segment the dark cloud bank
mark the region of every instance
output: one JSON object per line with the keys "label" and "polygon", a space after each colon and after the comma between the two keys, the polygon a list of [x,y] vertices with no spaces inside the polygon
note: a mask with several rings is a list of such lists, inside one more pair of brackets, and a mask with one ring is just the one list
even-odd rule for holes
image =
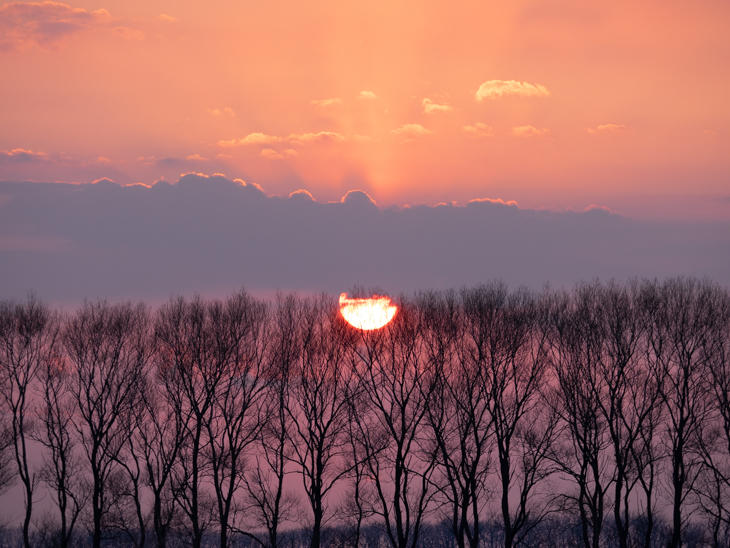
{"label": "dark cloud bank", "polygon": [[685,275],[706,276],[730,286],[730,223],[649,222],[634,220],[596,209],[583,212],[534,211],[497,203],[476,202],[463,206],[378,208],[363,193],[352,192],[343,203],[318,203],[302,193],[289,198],[269,197],[255,187],[216,176],[186,175],[176,185],[160,182],[149,188],[142,186],[122,187],[108,181],[87,185],[23,183],[0,183],[0,298],[22,298],[29,290],[50,301],[69,302],[98,297],[163,299],[179,293],[223,294],[242,287],[257,293],[277,289],[341,291],[359,285],[395,292],[470,285],[498,278],[514,286],[568,285],[580,280]]}

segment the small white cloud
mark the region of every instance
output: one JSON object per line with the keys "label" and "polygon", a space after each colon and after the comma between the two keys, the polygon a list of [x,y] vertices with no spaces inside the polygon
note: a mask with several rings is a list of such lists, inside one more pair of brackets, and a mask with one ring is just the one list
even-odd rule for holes
{"label": "small white cloud", "polygon": [[430,114],[440,112],[449,112],[453,110],[453,107],[447,104],[440,104],[435,102],[428,98],[424,98],[422,101],[422,105],[425,113]]}
{"label": "small white cloud", "polygon": [[265,148],[260,151],[260,156],[268,159],[277,160],[292,157],[297,155],[297,151],[293,149],[286,149],[282,151],[278,151],[274,149],[270,148]]}
{"label": "small white cloud", "polygon": [[316,99],[310,101],[311,104],[318,107],[323,108],[329,107],[341,104],[342,100],[337,97],[332,98]]}
{"label": "small white cloud", "polygon": [[372,100],[377,99],[377,95],[372,91],[368,90],[363,90],[359,92],[358,97],[359,99],[368,100]]}
{"label": "small white cloud", "polygon": [[164,13],[163,13],[158,16],[158,19],[164,22],[171,23],[177,22],[178,20],[177,18],[168,14]]}
{"label": "small white cloud", "polygon": [[586,129],[589,134],[601,134],[614,133],[619,132],[626,129],[625,125],[610,123],[602,124],[595,127]]}
{"label": "small white cloud", "polygon": [[467,133],[475,137],[490,137],[494,136],[494,128],[487,124],[481,122],[477,122],[470,125],[463,126],[463,130]]}
{"label": "small white cloud", "polygon": [[431,134],[432,132],[420,124],[416,123],[410,123],[402,126],[391,131],[393,134],[404,137],[410,140],[419,137]]}
{"label": "small white cloud", "polygon": [[195,161],[207,161],[207,158],[206,158],[201,155],[197,153],[195,153],[187,156],[186,155],[186,160]]}
{"label": "small white cloud", "polygon": [[259,132],[253,132],[242,138],[218,141],[218,145],[222,147],[230,147],[250,145],[257,145],[278,143],[284,140],[280,137]]}
{"label": "small white cloud", "polygon": [[208,111],[212,116],[217,117],[235,117],[236,115],[235,111],[230,107],[223,107],[221,108],[209,108]]}
{"label": "small white cloud", "polygon": [[514,80],[490,80],[482,83],[479,87],[475,95],[476,100],[480,101],[508,96],[539,97],[549,96],[550,92],[544,85],[518,81]]}
{"label": "small white cloud", "polygon": [[293,144],[301,144],[319,142],[341,142],[345,140],[344,136],[338,133],[330,131],[322,131],[318,132],[311,132],[295,134],[291,134],[287,139],[287,141]]}
{"label": "small white cloud", "polygon": [[512,128],[512,135],[519,137],[535,137],[545,135],[550,131],[546,128],[538,128],[534,126],[530,125],[525,125],[521,126],[517,126]]}

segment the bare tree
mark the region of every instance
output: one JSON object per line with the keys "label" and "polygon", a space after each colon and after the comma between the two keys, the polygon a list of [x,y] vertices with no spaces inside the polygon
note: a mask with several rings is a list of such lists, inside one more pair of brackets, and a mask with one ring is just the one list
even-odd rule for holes
{"label": "bare tree", "polygon": [[362,331],[354,348],[355,363],[354,370],[358,377],[366,405],[362,407],[356,422],[359,440],[368,447],[367,453],[374,456],[367,460],[369,479],[373,482],[377,497],[377,503],[371,511],[383,520],[389,542],[396,548],[417,547],[423,521],[434,492],[431,479],[436,465],[436,449],[431,441],[427,440],[426,417],[430,397],[429,362],[423,347],[423,325],[417,307],[402,302],[398,315],[386,327],[375,331]]}
{"label": "bare tree", "polygon": [[479,328],[479,317],[465,314],[463,296],[461,301],[454,292],[444,294],[428,293],[420,296],[419,303],[425,324],[424,328],[425,350],[432,367],[431,397],[427,407],[427,414],[438,454],[436,483],[440,499],[444,500],[448,509],[452,532],[459,547],[480,545],[481,517],[485,501],[487,475],[490,471],[490,457],[492,449],[492,419],[489,409],[490,401],[486,383],[482,382],[484,361],[482,357],[484,331]]}
{"label": "bare tree", "polygon": [[269,347],[269,381],[266,392],[264,414],[265,420],[259,434],[258,446],[253,458],[256,464],[244,476],[248,502],[247,513],[253,514],[253,525],[266,528],[266,539],[261,538],[252,532],[241,532],[259,544],[273,548],[279,547],[279,532],[282,525],[292,517],[297,502],[295,497],[285,491],[285,480],[288,474],[287,464],[292,458],[289,441],[291,424],[291,417],[287,411],[290,396],[289,383],[291,371],[300,349],[298,325],[301,319],[299,301],[292,295],[287,296],[277,295],[272,328],[269,335],[272,341]]}
{"label": "bare tree", "polygon": [[726,292],[715,288],[712,297],[712,323],[702,341],[702,358],[706,365],[705,379],[707,392],[710,398],[710,407],[709,416],[699,425],[700,433],[698,438],[703,470],[694,489],[701,509],[708,518],[714,546],[726,545],[730,536],[730,298]]}
{"label": "bare tree", "polygon": [[[465,292],[463,296],[467,329],[467,339],[471,344],[471,357],[479,374],[479,382],[483,385],[497,449],[498,475],[501,491],[500,507],[504,529],[504,543],[507,548],[521,541],[521,536],[541,521],[549,508],[530,500],[535,488],[551,471],[547,457],[557,430],[556,415],[544,406],[539,392],[546,380],[548,363],[547,331],[539,326],[548,318],[543,305],[527,292],[508,293],[506,287],[498,285]],[[511,497],[516,497],[517,503],[513,506]]]}
{"label": "bare tree", "polygon": [[207,447],[206,424],[210,419],[222,376],[226,371],[215,352],[214,330],[209,305],[197,297],[189,302],[182,298],[176,298],[163,305],[158,312],[155,327],[156,346],[158,353],[159,367],[169,379],[169,385],[179,391],[179,405],[174,409],[185,428],[185,442],[180,448],[172,480],[175,495],[182,510],[189,520],[191,529],[191,544],[196,548],[201,546],[203,535],[212,518],[209,513],[210,505],[202,488],[206,473],[206,461],[204,451]]}
{"label": "bare tree", "polygon": [[137,440],[136,445],[141,457],[145,473],[144,478],[153,495],[152,516],[157,546],[164,548],[167,544],[168,535],[176,512],[176,503],[173,485],[174,481],[173,477],[175,464],[186,439],[189,416],[183,409],[181,398],[181,391],[176,383],[177,378],[165,365],[158,352],[153,352],[155,364],[152,374],[147,376],[147,382],[141,394],[142,408],[138,414],[134,430]]}
{"label": "bare tree", "polygon": [[265,408],[260,404],[268,383],[267,345],[268,313],[265,305],[241,292],[210,308],[212,333],[215,343],[211,359],[224,369],[220,379],[220,388],[214,400],[210,417],[205,426],[209,437],[209,454],[218,513],[219,536],[221,548],[227,547],[233,518],[240,509],[234,506],[234,497],[243,483],[244,467],[243,457],[246,449],[258,439],[265,422]]}
{"label": "bare tree", "polygon": [[46,448],[47,454],[41,475],[42,479],[52,490],[59,513],[60,527],[57,537],[60,548],[67,548],[71,544],[76,523],[88,499],[81,478],[81,467],[75,451],[77,443],[72,431],[74,408],[74,403],[69,390],[68,384],[73,374],[70,365],[62,354],[58,353],[47,361],[41,377],[44,404],[38,410],[38,418],[43,427],[35,434],[35,439]]}
{"label": "bare tree", "polygon": [[665,417],[663,425],[663,438],[667,446],[671,473],[670,488],[672,495],[672,533],[670,544],[672,548],[680,546],[687,515],[683,508],[701,469],[701,458],[699,452],[700,428],[708,417],[711,409],[707,385],[703,377],[707,370],[707,357],[703,353],[703,343],[709,335],[714,322],[713,305],[717,288],[711,284],[687,279],[674,279],[661,284],[646,284],[643,292],[647,310],[653,320],[649,325],[648,341],[650,346],[649,363],[660,387],[659,393]]}
{"label": "bare tree", "polygon": [[578,289],[580,295],[584,295],[591,300],[596,327],[604,334],[600,338],[602,349],[597,356],[595,387],[600,413],[607,427],[614,469],[613,480],[613,513],[619,546],[626,548],[630,545],[631,495],[636,484],[644,485],[649,534],[646,543],[650,538],[653,517],[651,505],[653,493],[645,488],[653,485],[653,477],[644,477],[653,473],[652,440],[649,434],[653,431],[658,413],[659,391],[646,366],[646,336],[648,319],[641,304],[639,284],[633,283],[621,287],[613,283],[606,286],[595,283]]}
{"label": "bare tree", "polygon": [[22,530],[24,546],[30,547],[30,525],[33,508],[33,497],[38,478],[37,474],[30,469],[28,444],[34,427],[32,417],[28,415],[28,406],[37,378],[52,354],[57,335],[57,323],[50,310],[32,297],[23,304],[0,303],[0,385],[3,389],[0,393],[10,417],[15,462],[18,476],[23,486],[25,501],[25,513]]}
{"label": "bare tree", "polygon": [[313,521],[310,548],[318,548],[321,543],[321,528],[327,516],[326,497],[338,481],[352,470],[346,458],[347,449],[348,391],[350,380],[350,363],[347,352],[348,341],[353,335],[352,331],[337,313],[335,303],[323,296],[318,299],[299,302],[302,312],[299,328],[300,348],[295,365],[291,372],[289,385],[290,395],[287,410],[291,418],[290,436],[293,450],[292,456],[302,480],[311,507]]}
{"label": "bare tree", "polygon": [[91,471],[91,496],[93,520],[93,547],[98,548],[101,544],[105,518],[110,510],[109,488],[110,482],[118,471],[118,459],[127,438],[129,422],[125,420],[135,410],[143,372],[148,358],[148,318],[146,309],[141,305],[110,305],[104,302],[85,305],[69,319],[63,331],[63,343],[74,370],[69,387],[78,411],[74,417],[74,424]]}
{"label": "bare tree", "polygon": [[598,548],[605,516],[606,494],[612,482],[606,451],[610,444],[608,437],[608,426],[602,412],[599,372],[600,355],[603,350],[605,333],[596,315],[595,291],[588,286],[577,290],[574,298],[564,294],[553,295],[551,318],[551,360],[557,383],[553,401],[554,409],[560,419],[564,435],[551,447],[550,456],[559,469],[575,482],[578,493],[560,495],[570,511],[577,509],[580,518],[582,539],[585,547]]}

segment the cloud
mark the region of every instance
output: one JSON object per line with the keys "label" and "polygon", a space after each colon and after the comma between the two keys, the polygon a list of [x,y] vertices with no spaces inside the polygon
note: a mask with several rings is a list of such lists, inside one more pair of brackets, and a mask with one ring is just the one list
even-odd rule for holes
{"label": "cloud", "polygon": [[549,129],[545,128],[538,128],[534,126],[530,125],[524,125],[522,126],[516,126],[512,128],[512,135],[518,137],[535,137],[545,135],[549,133]]}
{"label": "cloud", "polygon": [[317,201],[304,191],[295,192],[290,199],[270,196],[253,184],[219,175],[191,174],[181,177],[177,183],[158,182],[149,186],[121,186],[106,180],[97,184],[29,183],[0,183],[0,263],[3,267],[0,299],[21,298],[33,289],[40,298],[73,304],[87,297],[165,299],[168,295],[235,291],[243,285],[252,292],[294,289],[337,293],[359,283],[395,292],[479,284],[495,279],[506,279],[510,285],[540,288],[547,281],[560,286],[598,277],[621,279],[681,275],[708,276],[723,284],[730,284],[730,270],[726,251],[730,242],[730,223],[641,221],[601,211],[545,211],[522,208],[506,200],[490,198],[444,207],[418,205],[407,208],[377,206],[364,191],[350,191],[342,201]]}
{"label": "cloud", "polygon": [[419,137],[431,134],[432,132],[420,124],[416,123],[409,123],[402,126],[391,131],[393,134],[404,137],[409,140]]}
{"label": "cloud", "polygon": [[[108,25],[112,20],[110,13],[105,8],[91,11],[81,8],[74,8],[65,3],[52,1],[36,2],[19,2],[13,1],[0,6],[0,50],[6,51],[25,47],[34,44],[43,47],[50,47],[56,45],[65,38],[74,34],[102,25]],[[126,26],[118,28],[129,30]]]}
{"label": "cloud", "polygon": [[490,204],[496,204],[508,206],[513,207],[518,207],[518,202],[514,200],[508,200],[506,201],[500,198],[476,198],[469,201],[467,205]]}
{"label": "cloud", "polygon": [[225,148],[232,147],[250,145],[257,145],[278,143],[284,140],[280,137],[259,132],[253,132],[242,138],[236,138],[228,140],[222,140],[218,141],[218,145]]}
{"label": "cloud", "polygon": [[0,151],[0,160],[17,163],[27,163],[45,161],[48,159],[48,155],[43,152],[36,152],[31,150],[20,148],[15,148],[13,149]]}
{"label": "cloud", "polygon": [[311,132],[295,134],[291,134],[287,139],[287,141],[293,144],[318,143],[325,142],[341,142],[345,140],[345,137],[339,133],[330,131],[321,131],[317,132]]}
{"label": "cloud", "polygon": [[463,126],[463,130],[467,133],[473,136],[478,137],[490,137],[494,136],[494,128],[487,124],[481,122],[477,122],[470,125]]}
{"label": "cloud", "polygon": [[218,146],[226,148],[251,145],[270,145],[280,143],[287,143],[290,145],[300,145],[312,143],[331,143],[344,141],[345,137],[340,133],[329,131],[293,133],[285,137],[257,132],[251,133],[242,138],[236,138],[228,140],[222,140],[218,141]]}
{"label": "cloud", "polygon": [[453,110],[453,107],[447,104],[440,104],[435,102],[428,98],[424,98],[422,101],[422,105],[425,113],[430,114],[440,112],[449,112]]}
{"label": "cloud", "polygon": [[297,189],[289,194],[287,198],[294,199],[298,199],[305,200],[310,202],[314,202],[315,200],[312,194],[309,190],[305,189]]}
{"label": "cloud", "polygon": [[479,87],[475,95],[476,100],[480,101],[508,96],[539,97],[549,96],[550,92],[544,85],[512,80],[490,80],[482,83]]}
{"label": "cloud", "polygon": [[187,155],[185,159],[191,161],[207,161],[207,158],[197,153]]}
{"label": "cloud", "polygon": [[221,108],[209,108],[208,113],[215,117],[225,117],[223,116],[231,117],[235,117],[236,115],[235,111],[230,107],[223,107]]}
{"label": "cloud", "polygon": [[324,108],[341,104],[342,100],[339,98],[335,97],[333,98],[315,99],[310,101],[311,104],[318,107]]}
{"label": "cloud", "polygon": [[350,190],[343,195],[340,201],[342,203],[357,207],[375,207],[377,202],[365,191],[354,189],[355,190]]}
{"label": "cloud", "polygon": [[377,99],[378,96],[377,96],[375,92],[368,90],[363,90],[359,92],[358,97],[359,99],[368,100],[372,100]]}
{"label": "cloud", "polygon": [[599,134],[616,133],[622,131],[626,129],[625,125],[610,123],[602,124],[595,127],[586,129],[589,134]]}
{"label": "cloud", "polygon": [[158,15],[158,19],[164,22],[171,23],[177,22],[178,20],[177,18],[168,14],[164,13]]}
{"label": "cloud", "polygon": [[271,159],[283,159],[295,156],[298,154],[296,150],[292,149],[286,149],[283,151],[278,151],[274,149],[270,148],[265,148],[260,151],[260,156],[264,158]]}

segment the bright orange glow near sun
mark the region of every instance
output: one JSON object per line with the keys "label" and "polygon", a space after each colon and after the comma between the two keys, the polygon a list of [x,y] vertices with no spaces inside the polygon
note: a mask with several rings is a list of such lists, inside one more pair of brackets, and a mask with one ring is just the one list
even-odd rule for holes
{"label": "bright orange glow near sun", "polygon": [[374,295],[369,298],[348,298],[347,293],[341,293],[339,299],[340,312],[345,320],[352,326],[358,329],[365,330],[374,330],[382,328],[390,322],[396,315],[398,308],[389,297]]}

